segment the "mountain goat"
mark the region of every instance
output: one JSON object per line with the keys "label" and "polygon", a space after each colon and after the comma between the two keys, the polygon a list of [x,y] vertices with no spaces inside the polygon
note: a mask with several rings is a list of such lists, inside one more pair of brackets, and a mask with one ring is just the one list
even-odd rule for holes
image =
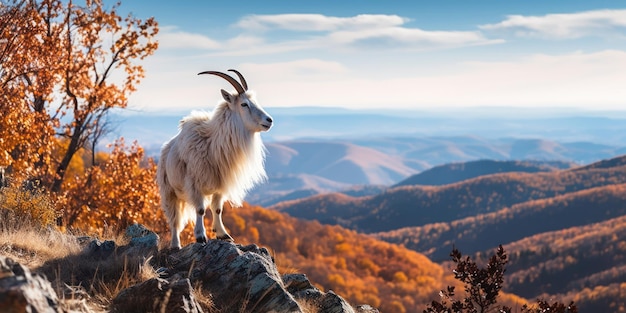
{"label": "mountain goat", "polygon": [[235,206],[241,206],[245,194],[256,184],[267,178],[264,168],[265,151],[259,132],[270,130],[274,121],[257,103],[253,93],[249,91],[246,81],[240,72],[230,69],[239,77],[240,83],[225,73],[213,71],[206,71],[198,74],[213,74],[226,80],[235,88],[236,93],[220,90],[224,101],[218,104],[212,112],[193,112],[179,123],[179,133],[163,145],[157,171],[157,181],[160,191],[162,206],[169,223],[172,234],[171,248],[180,248],[180,232],[193,217],[194,209],[196,219],[194,234],[197,242],[204,243],[207,239],[204,223],[205,208],[209,205],[212,215],[212,230],[216,233],[217,239],[234,242],[222,223],[223,202],[228,201]]}

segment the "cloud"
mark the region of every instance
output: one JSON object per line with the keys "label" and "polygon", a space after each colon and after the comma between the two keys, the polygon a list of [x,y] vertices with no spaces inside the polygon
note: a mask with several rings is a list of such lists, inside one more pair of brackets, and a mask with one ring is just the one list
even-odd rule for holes
{"label": "cloud", "polygon": [[594,10],[585,12],[562,14],[550,14],[542,16],[533,16],[509,15],[506,20],[499,23],[482,25],[478,27],[483,30],[496,30],[513,31],[516,36],[533,36],[551,38],[569,39],[587,36],[605,36],[609,34],[623,33],[626,28],[626,10]]}
{"label": "cloud", "polygon": [[157,33],[157,41],[158,39],[160,49],[191,49],[214,50],[221,49],[223,46],[219,42],[201,34],[185,32],[186,31],[180,31],[173,27],[164,27],[158,35]]}
{"label": "cloud", "polygon": [[[350,17],[337,17],[318,14],[280,14],[276,15],[252,15],[244,17],[234,25],[246,31],[261,33],[267,33],[278,30],[292,32],[289,36],[280,35],[272,36],[273,40],[266,44],[288,51],[314,49],[353,49],[363,50],[398,49],[415,50],[438,49],[463,46],[491,44],[504,42],[500,40],[491,40],[486,38],[478,31],[430,31],[405,26],[411,19],[393,15],[358,15]],[[277,51],[262,46],[258,51]]]}
{"label": "cloud", "polygon": [[[232,38],[213,39],[202,34],[182,31],[174,27],[164,27],[158,37],[161,50],[204,50],[207,56],[240,56],[263,55],[296,52],[327,51],[356,52],[386,50],[429,50],[501,43],[503,40],[486,39],[480,31],[448,31],[426,30],[405,26],[411,20],[397,15],[359,15],[348,17],[337,17],[318,14],[279,14],[277,15],[251,15],[241,18],[235,25],[235,34]],[[226,33],[233,34],[233,28]]]}
{"label": "cloud", "polygon": [[247,73],[263,73],[259,75],[265,81],[288,81],[294,81],[303,82],[319,80],[330,81],[334,80],[338,77],[344,77],[349,72],[348,68],[339,62],[320,60],[322,59],[302,59],[298,60],[285,62],[265,63],[261,64],[255,63],[247,63],[241,64],[240,68]]}
{"label": "cloud", "polygon": [[[314,58],[280,62],[255,63],[251,62],[232,65],[246,75],[251,89],[256,90],[262,105],[269,107],[324,106],[355,108],[379,108],[448,109],[457,107],[492,106],[534,107],[540,112],[543,107],[572,107],[590,109],[623,109],[626,90],[622,85],[626,78],[626,51],[606,50],[592,53],[537,54],[505,61],[480,61],[451,63],[448,70],[434,74],[428,67],[439,68],[443,65],[435,60],[407,62],[402,75],[397,75],[396,69],[389,69],[383,63],[361,64],[352,66],[338,62]],[[195,75],[199,70],[221,69],[217,67],[200,65],[196,61],[189,64],[179,64],[171,70],[163,72],[161,60],[155,60],[154,66],[148,68],[148,75],[132,99],[133,105],[149,111],[159,111],[165,109],[211,109],[219,99],[219,88],[232,88],[223,80]]]}
{"label": "cloud", "polygon": [[330,31],[346,29],[365,29],[393,27],[401,25],[408,21],[408,19],[395,15],[358,15],[351,17],[339,17],[327,16],[319,14],[279,14],[275,15],[250,15],[241,19],[236,25],[241,28],[255,31],[259,30],[278,29],[297,31]]}
{"label": "cloud", "polygon": [[491,44],[503,42],[500,40],[490,40],[486,38],[479,32],[467,31],[426,31],[414,28],[391,27],[387,28],[369,29],[357,31],[339,31],[329,34],[327,38],[335,44],[357,47],[389,49],[392,48],[421,49],[436,49],[461,46]]}
{"label": "cloud", "polygon": [[[356,69],[350,68],[341,74],[329,73],[326,79],[321,75],[315,80],[304,81],[301,76],[286,76],[279,80],[272,78],[268,72],[257,74],[255,87],[268,105],[278,106],[314,105],[359,108],[425,108],[429,109],[480,106],[501,106],[534,107],[539,110],[543,107],[572,107],[592,109],[622,109],[626,91],[622,82],[626,81],[626,51],[607,50],[594,53],[577,53],[553,55],[539,54],[505,62],[474,62],[457,64],[455,70],[441,75],[417,74],[392,78],[382,78],[378,75],[364,75]],[[415,64],[415,73],[421,73],[419,64]]]}

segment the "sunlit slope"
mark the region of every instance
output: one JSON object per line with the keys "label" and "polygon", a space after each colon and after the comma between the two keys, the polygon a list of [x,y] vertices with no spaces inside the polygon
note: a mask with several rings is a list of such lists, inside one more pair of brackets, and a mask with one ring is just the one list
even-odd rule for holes
{"label": "sunlit slope", "polygon": [[350,198],[335,194],[319,195],[299,200],[283,202],[270,207],[297,217],[308,219],[316,219],[325,223],[338,224],[364,232],[378,232],[394,230],[405,227],[421,226],[433,223],[448,222],[487,213],[494,212],[513,205],[534,200],[547,199],[570,193],[597,187],[626,183],[626,168],[621,161],[624,156],[611,161],[618,166],[593,166],[548,172],[532,173],[515,172],[486,175],[443,186],[404,186],[388,189],[378,195]]}
{"label": "sunlit slope", "polygon": [[467,162],[452,163],[441,165],[411,176],[395,185],[395,186],[416,185],[442,185],[454,183],[480,176],[499,173],[516,172],[524,172],[529,173],[553,171],[559,169],[566,169],[575,165],[572,163],[557,161],[509,161],[487,160],[479,160]]}
{"label": "sunlit slope", "polygon": [[[323,225],[315,221],[300,220],[279,212],[245,204],[242,208],[227,208],[224,216],[226,225],[237,242],[243,244],[253,243],[266,247],[271,250],[281,271],[305,273],[313,283],[324,290],[332,290],[344,297],[353,304],[366,303],[378,307],[384,312],[398,312],[399,307],[405,308],[407,312],[422,312],[425,305],[438,297],[438,291],[448,285],[456,285],[449,272],[420,253],[336,226]],[[190,236],[192,230],[187,229]]]}

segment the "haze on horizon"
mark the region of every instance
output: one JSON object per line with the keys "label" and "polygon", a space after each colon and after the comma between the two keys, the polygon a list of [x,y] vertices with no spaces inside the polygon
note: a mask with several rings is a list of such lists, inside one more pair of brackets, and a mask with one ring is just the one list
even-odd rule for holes
{"label": "haze on horizon", "polygon": [[339,3],[327,1],[286,3],[279,1],[240,1],[236,3],[204,2],[124,2],[119,10],[143,18],[154,16],[160,24],[159,48],[155,55],[145,60],[146,77],[130,100],[131,109],[145,111],[210,109],[220,100],[219,88],[231,88],[225,81],[216,78],[196,75],[199,71],[237,69],[243,72],[264,107],[291,107],[314,106],[359,109],[449,109],[473,107],[570,108],[585,110],[624,110],[626,100],[626,7],[610,1],[537,1],[513,2],[481,1],[468,3],[463,1],[432,2],[387,2],[350,0]]}

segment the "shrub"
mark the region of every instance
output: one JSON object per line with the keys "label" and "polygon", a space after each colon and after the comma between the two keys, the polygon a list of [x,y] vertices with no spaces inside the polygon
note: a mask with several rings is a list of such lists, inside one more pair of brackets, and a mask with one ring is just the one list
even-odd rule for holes
{"label": "shrub", "polygon": [[9,186],[0,189],[0,220],[3,227],[7,228],[18,227],[26,222],[38,226],[46,227],[50,225],[54,225],[56,220],[60,213],[56,211],[55,206],[48,193],[42,189],[34,187],[30,188]]}
{"label": "shrub", "polygon": [[[448,286],[447,290],[439,292],[441,297],[440,301],[433,301],[423,313],[447,313],[451,312],[466,313],[479,313],[488,312],[511,313],[511,308],[504,306],[496,306],[498,298],[504,280],[505,266],[508,261],[504,248],[500,245],[494,255],[490,259],[486,267],[482,268],[477,265],[469,256],[464,258],[459,250],[454,248],[450,255],[456,267],[453,271],[455,278],[464,284],[465,294],[463,298],[456,298],[455,290],[455,286]],[[563,313],[578,313],[577,308],[572,301],[568,306],[558,302],[550,304],[543,300],[539,299],[536,306],[532,306],[524,305],[521,310],[522,313],[540,313],[544,312]]]}

